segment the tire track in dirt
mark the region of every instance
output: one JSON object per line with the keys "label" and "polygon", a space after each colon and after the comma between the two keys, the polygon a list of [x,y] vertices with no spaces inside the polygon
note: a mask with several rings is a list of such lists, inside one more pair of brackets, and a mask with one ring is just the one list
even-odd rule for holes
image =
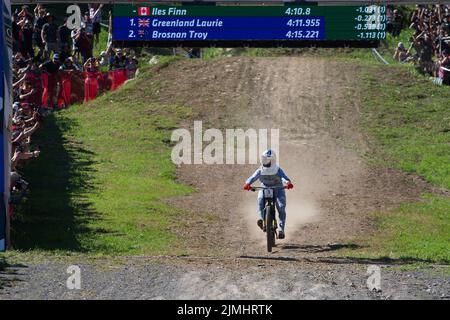
{"label": "tire track in dirt", "polygon": [[[360,98],[357,75],[361,67],[350,63],[322,59],[294,57],[272,58],[241,58],[184,62],[184,73],[176,63],[163,73],[166,80],[162,95],[170,100],[179,101],[199,110],[204,123],[223,128],[279,128],[281,132],[281,165],[293,180],[296,187],[287,197],[287,239],[280,242],[274,255],[299,257],[321,255],[315,248],[332,243],[342,244],[374,231],[368,214],[373,211],[392,208],[405,201],[418,200],[421,192],[428,188],[424,182],[390,169],[370,168],[357,153],[368,149],[365,139],[358,126]],[[206,247],[213,248],[222,255],[241,256],[254,256],[265,255],[264,236],[256,227],[256,194],[241,191],[242,183],[257,167],[249,165],[197,165],[193,166],[181,166],[178,171],[178,179],[197,188],[199,193],[170,202],[193,212],[210,212],[217,217],[217,222],[192,227],[192,237],[198,241],[206,242]]]}

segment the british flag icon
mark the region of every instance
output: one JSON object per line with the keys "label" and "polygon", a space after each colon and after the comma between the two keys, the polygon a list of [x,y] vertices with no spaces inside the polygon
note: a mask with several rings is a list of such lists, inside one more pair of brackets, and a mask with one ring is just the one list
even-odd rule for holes
{"label": "british flag icon", "polygon": [[146,18],[139,18],[138,21],[138,26],[142,28],[146,28],[150,27],[150,19]]}

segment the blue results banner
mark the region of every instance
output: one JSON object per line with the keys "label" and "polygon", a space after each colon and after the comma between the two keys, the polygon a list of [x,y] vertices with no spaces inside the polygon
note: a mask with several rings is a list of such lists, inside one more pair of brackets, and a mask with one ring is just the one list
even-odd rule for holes
{"label": "blue results banner", "polygon": [[164,5],[116,5],[113,9],[113,40],[117,45],[130,46],[146,45],[155,46],[188,45],[199,46],[267,46],[271,47],[280,46],[335,46],[344,45],[373,47],[378,45],[381,39],[385,39],[386,17],[386,7],[376,5],[364,6],[324,6],[308,4],[291,6],[274,5],[270,6],[261,5],[253,6],[223,5],[210,6]]}
{"label": "blue results banner", "polygon": [[114,40],[120,41],[139,40],[143,41],[160,40],[273,40],[289,40],[296,39],[319,40],[325,39],[325,26],[323,17],[311,17],[294,19],[287,17],[228,17],[216,18],[212,17],[194,18],[139,18],[115,17],[113,21],[114,31]]}

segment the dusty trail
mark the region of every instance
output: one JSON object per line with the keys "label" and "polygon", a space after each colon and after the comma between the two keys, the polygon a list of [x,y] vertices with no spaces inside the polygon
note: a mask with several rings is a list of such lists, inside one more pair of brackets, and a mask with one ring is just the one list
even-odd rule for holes
{"label": "dusty trail", "polygon": [[[23,280],[17,285],[0,292],[0,299],[22,298],[27,299],[245,299],[406,299],[417,298],[449,299],[450,283],[448,276],[438,275],[439,267],[435,265],[429,272],[421,271],[404,272],[386,263],[374,261],[352,261],[334,258],[332,253],[354,239],[374,231],[368,213],[375,210],[391,208],[405,201],[419,199],[419,195],[430,187],[420,179],[389,169],[372,168],[366,165],[360,155],[369,148],[358,127],[360,99],[357,75],[360,67],[353,64],[322,59],[297,58],[234,58],[209,61],[191,60],[171,64],[152,79],[160,83],[159,100],[168,103],[183,103],[194,108],[205,128],[279,128],[281,132],[281,165],[297,187],[287,194],[287,239],[282,241],[271,255],[265,252],[264,234],[256,228],[256,194],[242,191],[242,183],[257,167],[252,165],[181,166],[178,170],[178,179],[197,188],[199,193],[169,201],[188,210],[184,218],[190,226],[177,231],[189,240],[191,254],[186,257],[131,257],[119,262],[103,261],[80,263],[82,271],[82,291],[68,291],[65,286],[67,266],[58,261],[14,268],[10,276]],[[367,289],[367,265],[379,263],[382,273],[382,292],[372,292]],[[200,212],[208,212],[212,219],[204,220]],[[193,122],[186,122],[186,127],[192,126]]]}
{"label": "dusty trail", "polygon": [[[219,124],[225,128],[280,129],[280,163],[297,187],[287,194],[287,239],[281,242],[273,256],[307,257],[328,254],[327,245],[333,243],[335,248],[373,229],[367,214],[375,210],[393,207],[407,200],[416,200],[427,185],[419,181],[395,171],[368,167],[359,155],[369,148],[358,126],[360,98],[356,75],[359,71],[355,65],[321,59],[301,58],[267,58],[263,59],[235,58],[213,63],[214,70],[206,63],[191,64],[186,71],[187,79],[178,73],[177,90],[168,86],[169,92],[177,91],[177,96],[200,110],[200,114],[214,126]],[[256,166],[231,165],[199,166],[182,166],[179,170],[179,181],[192,184],[199,189],[199,193],[176,201],[177,205],[197,211],[208,211],[220,217],[215,227],[205,225],[193,231],[204,234],[209,246],[219,247],[222,254],[234,256],[256,256],[265,255],[264,236],[256,227],[256,194],[241,191],[244,180],[255,170]]]}

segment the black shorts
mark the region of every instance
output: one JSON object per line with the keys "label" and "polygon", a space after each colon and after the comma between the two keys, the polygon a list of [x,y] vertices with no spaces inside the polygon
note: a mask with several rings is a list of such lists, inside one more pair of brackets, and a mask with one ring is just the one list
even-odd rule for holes
{"label": "black shorts", "polygon": [[94,22],[93,25],[93,34],[99,34],[101,31],[101,26],[99,22]]}

